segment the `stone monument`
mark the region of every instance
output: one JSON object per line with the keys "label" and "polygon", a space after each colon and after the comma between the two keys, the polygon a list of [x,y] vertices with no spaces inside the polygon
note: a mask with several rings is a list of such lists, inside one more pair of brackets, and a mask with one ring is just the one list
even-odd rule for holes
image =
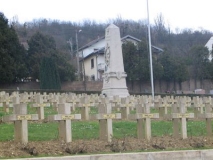
{"label": "stone monument", "polygon": [[105,51],[104,55],[105,61],[105,70],[103,76],[103,83],[102,94],[106,95],[108,97],[114,97],[112,96],[127,97],[129,94],[126,84],[126,79],[127,75],[124,71],[123,59],[121,42],[120,35],[120,31],[118,27],[113,24],[111,24],[106,28],[105,33]]}

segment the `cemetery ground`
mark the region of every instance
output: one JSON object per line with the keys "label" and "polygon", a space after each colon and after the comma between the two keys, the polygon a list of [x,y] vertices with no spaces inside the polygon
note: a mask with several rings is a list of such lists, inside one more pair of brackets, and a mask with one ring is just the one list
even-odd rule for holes
{"label": "cemetery ground", "polygon": [[[213,148],[213,138],[206,136],[206,129],[205,122],[198,120],[188,121],[187,126],[188,138],[183,140],[182,138],[174,138],[172,135],[172,121],[156,120],[152,120],[152,137],[151,141],[137,139],[136,122],[128,120],[117,120],[113,121],[113,137],[112,142],[108,142],[99,140],[99,125],[97,121],[72,121],[72,133],[73,141],[69,143],[66,143],[58,139],[58,122],[47,122],[46,116],[58,113],[51,107],[45,107],[45,119],[39,121],[29,122],[28,129],[29,127],[29,142],[26,144],[18,143],[14,141],[14,129],[13,122],[7,123],[0,122],[0,158],[34,157],[35,156],[60,156],[82,154],[92,154],[126,152],[139,152],[156,151],[171,150],[194,149],[202,149]],[[11,108],[9,113],[4,113],[1,106],[0,109],[0,118],[7,114],[11,114],[12,110]],[[34,114],[37,110],[28,106],[28,110],[29,114]],[[92,107],[89,114],[93,114],[98,113],[96,109]],[[80,113],[77,108],[74,113]],[[157,112],[156,110],[152,109],[152,112]]]}

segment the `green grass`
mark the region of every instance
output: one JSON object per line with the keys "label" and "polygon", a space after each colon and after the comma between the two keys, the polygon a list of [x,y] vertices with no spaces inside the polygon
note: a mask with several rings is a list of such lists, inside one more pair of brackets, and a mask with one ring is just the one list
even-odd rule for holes
{"label": "green grass", "polygon": [[116,138],[131,137],[136,137],[137,132],[136,127],[136,121],[116,121],[114,122],[113,123],[113,136]]}
{"label": "green grass", "polygon": [[0,124],[0,141],[6,141],[13,140],[14,136],[13,138],[14,132],[14,125],[12,124]]}
{"label": "green grass", "polygon": [[[57,122],[49,123],[29,123],[28,128],[29,133],[28,133],[30,142],[31,141],[40,141],[57,140],[58,138],[58,124]],[[73,121],[72,124],[72,136],[74,140],[81,139],[97,139],[99,136],[99,126],[98,121]],[[135,137],[137,136],[136,123],[135,121],[114,121],[113,124],[113,137],[118,138],[131,137]],[[152,121],[151,128],[152,126],[152,136],[165,136],[172,135],[173,130],[172,129],[172,122],[166,121]],[[188,132],[188,136],[205,136],[206,134],[205,123],[201,121],[189,121],[187,124]],[[14,129],[14,125],[11,123],[2,123],[4,124],[0,124],[0,141],[4,141],[13,140]]]}
{"label": "green grass", "polygon": [[[58,140],[58,123],[56,122],[41,123],[41,122],[36,123],[34,122],[29,122],[28,129],[29,141],[39,141]],[[98,121],[72,121],[72,135],[73,139],[97,139],[99,136],[99,125]],[[137,137],[136,121],[130,121],[118,120],[113,122],[113,137],[118,138],[123,138],[127,136],[130,137]],[[152,136],[165,136],[172,135],[173,131],[173,126],[172,121],[161,121],[153,120],[151,124],[152,130]],[[204,120],[202,121],[187,121],[187,131],[188,136],[206,136],[206,125]],[[0,126],[0,141],[6,141],[14,139],[14,127],[13,123],[2,123]],[[52,106],[50,107],[45,107],[45,118],[49,115],[57,114],[57,113]],[[30,103],[28,106],[28,114],[36,114],[36,108],[32,108]],[[12,108],[10,108],[10,113],[4,113],[2,107],[0,107],[0,120],[3,115],[12,114]],[[91,106],[90,114],[97,114],[97,108]],[[76,107],[76,109],[73,113],[80,113],[80,109]],[[151,113],[156,113],[156,110],[152,110]],[[131,115],[135,113],[135,111],[131,111]]]}

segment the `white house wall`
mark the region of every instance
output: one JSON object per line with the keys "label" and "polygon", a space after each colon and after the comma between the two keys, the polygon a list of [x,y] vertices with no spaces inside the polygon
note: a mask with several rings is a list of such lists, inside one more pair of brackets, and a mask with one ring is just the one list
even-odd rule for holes
{"label": "white house wall", "polygon": [[[212,36],[206,44],[205,47],[207,47],[210,53],[212,51],[213,42],[213,38]],[[212,60],[212,55],[210,54],[209,56],[209,60]]]}
{"label": "white house wall", "polygon": [[[100,64],[102,64],[104,67],[105,69],[105,63],[104,54],[100,54],[102,55],[98,54],[100,55],[97,57],[97,65]],[[102,79],[102,75],[104,71],[105,70],[100,70],[102,71],[98,71],[97,74],[97,79],[95,80],[101,80]],[[96,67],[96,69],[97,69],[97,68]]]}
{"label": "white house wall", "polygon": [[138,43],[138,42],[130,38],[127,38],[120,43],[129,42],[130,42],[134,44],[135,45],[139,44]]}
{"label": "white house wall", "polygon": [[[95,55],[90,57],[86,59],[85,60],[84,62],[85,70],[86,77],[87,75],[90,81],[92,75],[96,76],[95,77],[95,81],[97,78],[97,67],[96,60],[96,56]],[[91,66],[91,59],[94,59],[94,66],[92,69]]]}
{"label": "white house wall", "polygon": [[[91,76],[94,75],[96,81],[97,80],[101,80],[102,78],[102,74],[104,71],[104,67],[105,63],[104,54],[98,54],[98,56],[94,55],[90,56],[85,59],[84,60],[85,71],[85,75],[89,77],[89,80],[91,80]],[[83,52],[84,57],[85,57],[93,53],[95,49],[100,49],[104,47],[105,47],[105,39],[101,39],[101,40],[94,44],[80,51],[80,55],[81,57]],[[123,39],[121,43],[123,43],[127,41],[129,41],[137,45],[138,42],[130,38]],[[91,68],[91,61],[92,57],[94,60],[94,66],[95,67]],[[102,70],[98,70],[98,64],[103,64],[102,67],[103,67]]]}
{"label": "white house wall", "polygon": [[[105,46],[105,39],[101,39],[101,40],[94,44],[80,51],[80,55],[78,56],[82,57],[82,52],[84,57],[85,57],[94,52],[95,49],[99,49]],[[127,38],[123,41],[129,41],[136,45],[138,43],[136,41],[130,38]]]}
{"label": "white house wall", "polygon": [[103,55],[99,55],[97,59],[97,64],[104,63],[105,63],[104,55],[102,54]]}

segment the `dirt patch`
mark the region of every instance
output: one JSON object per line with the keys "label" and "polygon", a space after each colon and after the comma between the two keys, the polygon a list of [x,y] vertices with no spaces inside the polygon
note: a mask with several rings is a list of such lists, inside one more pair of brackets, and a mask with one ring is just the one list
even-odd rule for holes
{"label": "dirt patch", "polygon": [[100,153],[119,152],[147,151],[160,150],[171,150],[190,149],[213,148],[213,139],[205,137],[192,137],[184,140],[179,138],[176,138],[168,136],[161,137],[153,137],[151,141],[149,142],[145,140],[139,140],[135,138],[130,137],[126,137],[122,139],[113,139],[110,143],[99,140],[76,140],[70,143],[65,143],[61,141],[42,141],[30,142],[27,144],[17,143],[13,141],[4,142],[0,142],[0,158],[28,157],[45,156],[60,156],[80,154],[96,154]]}

